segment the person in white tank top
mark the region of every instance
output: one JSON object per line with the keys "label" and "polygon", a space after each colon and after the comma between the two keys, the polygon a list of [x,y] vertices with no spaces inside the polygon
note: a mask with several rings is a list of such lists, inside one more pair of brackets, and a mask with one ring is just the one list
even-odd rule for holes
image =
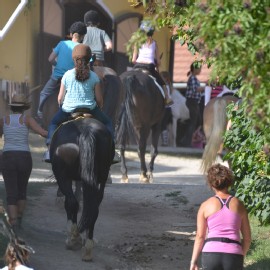
{"label": "person in white tank top", "polygon": [[150,21],[142,21],[140,28],[142,31],[146,33],[147,37],[147,39],[146,43],[142,45],[142,47],[138,49],[139,48],[134,47],[133,55],[132,59],[132,63],[135,64],[134,68],[140,68],[148,70],[151,74],[151,75],[155,77],[157,82],[162,88],[164,93],[166,106],[167,105],[172,105],[173,103],[172,99],[169,96],[166,84],[160,75],[158,71],[158,68],[160,64],[160,60],[158,47],[156,42],[153,38],[154,30],[155,30]]}
{"label": "person in white tank top", "polygon": [[47,137],[47,131],[42,128],[31,116],[24,114],[24,111],[28,109],[30,105],[24,102],[18,103],[19,102],[10,104],[11,113],[0,119],[0,137],[4,136],[4,143],[1,161],[2,165],[2,174],[4,179],[5,185],[7,206],[7,210],[9,218],[9,222],[15,231],[20,225],[25,207],[26,203],[27,186],[32,169],[32,159],[28,141],[29,129],[31,129],[36,133],[44,137]]}

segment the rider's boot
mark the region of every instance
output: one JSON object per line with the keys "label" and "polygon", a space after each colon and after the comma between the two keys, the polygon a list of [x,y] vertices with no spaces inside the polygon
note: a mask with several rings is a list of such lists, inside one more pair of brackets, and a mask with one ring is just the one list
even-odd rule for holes
{"label": "rider's boot", "polygon": [[47,145],[48,149],[44,152],[43,158],[43,162],[44,161],[47,163],[51,163],[50,156],[50,145],[49,144]]}

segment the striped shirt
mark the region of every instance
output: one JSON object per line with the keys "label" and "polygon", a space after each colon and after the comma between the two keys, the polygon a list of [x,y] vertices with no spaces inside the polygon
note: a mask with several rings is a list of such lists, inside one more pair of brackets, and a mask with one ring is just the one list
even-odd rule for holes
{"label": "striped shirt", "polygon": [[[3,129],[4,139],[4,143],[3,152],[8,151],[30,151],[28,139],[29,131],[28,127],[24,124],[20,124],[19,120],[22,114],[11,114],[10,116],[9,114],[10,122],[9,124],[6,123],[6,119],[4,116],[4,124]],[[24,116],[23,118],[23,123],[24,121]]]}

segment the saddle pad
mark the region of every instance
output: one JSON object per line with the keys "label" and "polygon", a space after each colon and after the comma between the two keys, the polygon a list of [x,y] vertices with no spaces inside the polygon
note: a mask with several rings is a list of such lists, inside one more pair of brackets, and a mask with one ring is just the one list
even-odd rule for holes
{"label": "saddle pad", "polygon": [[161,93],[163,97],[164,99],[165,97],[165,96],[162,86],[159,84],[157,82],[155,77],[151,75],[148,76],[151,77],[154,81]]}

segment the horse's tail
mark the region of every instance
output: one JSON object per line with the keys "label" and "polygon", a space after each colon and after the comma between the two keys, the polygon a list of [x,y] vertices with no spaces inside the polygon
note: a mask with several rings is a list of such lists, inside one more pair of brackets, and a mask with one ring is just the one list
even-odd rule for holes
{"label": "horse's tail", "polygon": [[93,186],[97,185],[97,177],[96,177],[94,168],[95,166],[96,141],[96,139],[92,131],[89,127],[84,127],[81,132],[79,138],[80,160],[80,175],[83,182],[89,184],[87,185]]}
{"label": "horse's tail", "polygon": [[219,98],[217,98],[213,105],[213,120],[211,132],[203,153],[201,168],[204,173],[206,173],[209,167],[215,162],[217,155],[218,151],[220,148],[223,141],[223,137],[226,126],[227,121],[226,110],[227,103],[225,99]]}
{"label": "horse's tail", "polygon": [[129,139],[133,137],[134,138],[136,139],[135,131],[132,119],[133,115],[132,116],[133,109],[135,106],[132,93],[133,89],[135,89],[136,83],[136,76],[132,75],[125,78],[124,77],[123,83],[126,90],[124,102],[121,109],[116,129],[116,140],[118,145],[124,145],[128,143]]}
{"label": "horse's tail", "polygon": [[80,174],[82,182],[83,190],[83,208],[81,217],[78,226],[80,233],[90,226],[88,226],[91,219],[88,212],[90,207],[93,207],[89,203],[89,196],[96,196],[92,194],[98,194],[92,191],[97,190],[98,183],[97,182],[97,178],[95,170],[95,163],[96,143],[96,139],[93,133],[89,127],[84,127],[81,132],[79,139],[79,146],[80,152],[79,156],[80,162]]}

